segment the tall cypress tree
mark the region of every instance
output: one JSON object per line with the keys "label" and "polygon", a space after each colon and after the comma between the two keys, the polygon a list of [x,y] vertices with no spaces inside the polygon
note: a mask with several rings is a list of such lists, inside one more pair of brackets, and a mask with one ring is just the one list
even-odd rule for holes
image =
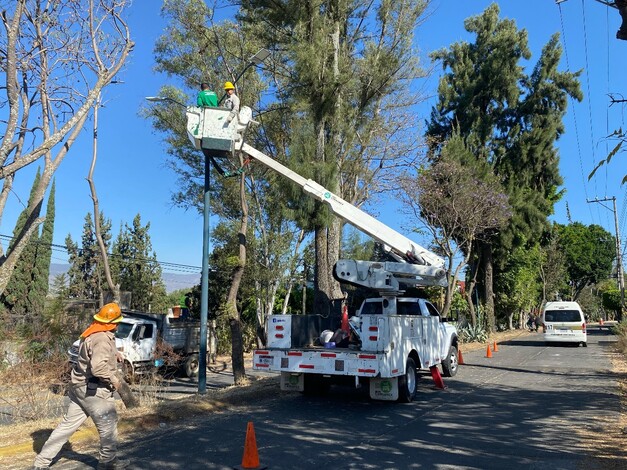
{"label": "tall cypress tree", "polygon": [[[77,298],[99,300],[107,286],[104,277],[104,269],[102,265],[102,258],[95,234],[95,229],[91,213],[86,213],[80,247],[69,235],[66,239],[66,245],[69,255],[70,268],[68,272],[69,282],[69,298]],[[111,237],[111,221],[100,212],[100,221],[102,236],[105,246],[109,248]]]}
{"label": "tall cypress tree", "polygon": [[557,35],[553,36],[546,45],[531,75],[526,75],[520,61],[531,57],[527,42],[527,31],[518,29],[513,21],[499,19],[499,7],[494,3],[480,15],[468,19],[465,23],[466,30],[477,35],[474,43],[459,42],[446,49],[435,52],[431,57],[441,61],[446,74],[440,79],[438,102],[432,111],[427,133],[435,144],[432,155],[437,158],[441,145],[456,131],[463,138],[467,147],[476,157],[476,162],[464,161],[470,165],[488,165],[492,173],[502,181],[504,190],[513,209],[512,222],[509,228],[476,246],[474,258],[480,260],[472,267],[479,270],[484,290],[483,296],[489,330],[493,331],[496,325],[494,303],[494,277],[503,264],[494,260],[504,260],[514,247],[536,243],[548,224],[547,219],[560,195],[558,188],[562,183],[558,168],[559,157],[554,143],[564,131],[562,120],[565,114],[568,96],[582,99],[576,74],[557,71],[561,53]]}
{"label": "tall cypress tree", "polygon": [[44,312],[45,301],[49,288],[49,279],[55,218],[55,200],[56,182],[53,180],[48,198],[46,210],[46,217],[42,227],[42,232],[38,242],[35,247],[35,255],[32,278],[32,284],[28,293],[27,302],[32,312],[40,314]]}
{"label": "tall cypress tree", "polygon": [[[33,234],[27,245],[22,252],[15,266],[14,270],[4,291],[1,298],[5,307],[14,314],[21,315],[26,315],[29,311],[27,300],[29,291],[32,287],[33,275],[38,239],[37,234]],[[28,217],[26,208],[18,218],[13,232],[14,240],[23,229]],[[37,189],[41,177],[40,170],[38,169],[32,186],[27,207],[31,205],[32,201],[36,194]],[[36,209],[35,217],[39,216],[41,209],[41,204]],[[11,242],[7,251],[8,253],[13,247],[13,242]]]}

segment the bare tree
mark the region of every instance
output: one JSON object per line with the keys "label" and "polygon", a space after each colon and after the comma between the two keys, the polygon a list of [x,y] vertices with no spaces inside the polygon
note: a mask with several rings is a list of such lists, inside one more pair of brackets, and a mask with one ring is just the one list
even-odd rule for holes
{"label": "bare tree", "polygon": [[78,136],[101,92],[121,69],[133,47],[128,27],[122,16],[129,0],[0,0],[1,16],[3,28],[0,37],[0,62],[5,82],[2,87],[6,94],[0,97],[0,106],[8,110],[4,115],[5,133],[0,144],[0,174],[3,184],[0,194],[0,221],[17,173],[32,163],[43,163],[43,173],[32,202],[27,208],[30,215],[23,229],[6,254],[0,246],[0,294],[4,290],[17,260],[24,247],[43,219],[35,215],[52,177]]}
{"label": "bare tree", "polygon": [[[100,93],[94,106],[93,115],[93,142],[92,159],[87,179],[90,189],[94,210],[94,220],[95,234],[98,244],[103,264],[103,269],[108,286],[113,295],[114,302],[120,303],[120,285],[115,283],[112,278],[109,260],[106,246],[103,238],[99,214],[100,214],[99,203],[95,183],[93,179],[97,158],[98,140],[98,111],[101,104]],[[101,288],[100,303],[101,307],[104,304],[103,297]]]}
{"label": "bare tree", "polygon": [[[406,175],[401,178],[399,183],[400,192],[404,205],[402,210],[411,217],[412,223],[423,221],[432,234],[438,248],[448,260],[447,273],[448,283],[442,315],[447,315],[460,271],[469,261],[473,244],[487,234],[492,234],[506,223],[510,216],[511,212],[506,196],[499,191],[497,185],[481,180],[457,162],[443,159],[415,177]],[[477,323],[473,308],[469,304],[473,326]]]}

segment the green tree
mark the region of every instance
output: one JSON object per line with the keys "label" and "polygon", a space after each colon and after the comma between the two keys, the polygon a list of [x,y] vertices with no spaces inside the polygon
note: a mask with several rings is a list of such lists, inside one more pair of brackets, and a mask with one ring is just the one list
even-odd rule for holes
{"label": "green tree", "polygon": [[540,278],[542,285],[542,296],[541,303],[556,300],[568,294],[568,278],[565,255],[559,243],[559,236],[556,223],[554,224],[546,234],[541,243],[540,248],[539,268]]}
{"label": "green tree", "polygon": [[530,249],[521,246],[516,248],[508,259],[501,274],[497,279],[496,289],[497,295],[495,302],[497,307],[508,320],[509,329],[515,328],[514,321],[519,328],[524,328],[524,320],[529,312],[538,306],[542,285],[540,281],[539,271],[541,251],[538,245]]}
{"label": "green tree", "polygon": [[40,314],[44,313],[45,302],[49,288],[49,281],[55,218],[55,192],[56,184],[53,179],[48,198],[45,219],[42,226],[42,233],[36,246],[32,277],[33,281],[28,294],[27,302],[32,311]]}
{"label": "green tree", "polygon": [[111,268],[113,277],[119,283],[121,291],[131,291],[131,309],[147,312],[165,312],[168,306],[167,296],[162,279],[162,270],[157,261],[157,254],[153,251],[149,233],[150,223],[142,226],[140,213],[133,218],[132,226],[124,224],[113,244],[111,260]]}
{"label": "green tree", "polygon": [[548,226],[548,218],[561,194],[557,188],[563,183],[558,171],[559,158],[555,143],[564,131],[563,120],[566,110],[568,95],[581,100],[577,73],[559,72],[558,67],[562,51],[556,34],[547,42],[530,76],[526,74],[520,61],[530,59],[526,30],[517,30],[514,20],[499,20],[499,6],[493,3],[480,15],[466,19],[465,29],[476,36],[474,43],[460,42],[432,54],[432,58],[441,61],[445,72],[439,83],[439,101],[433,109],[427,131],[432,143],[433,158],[437,158],[442,145],[455,132],[459,133],[475,160],[463,164],[482,168],[487,164],[490,172],[500,180],[513,210],[510,224],[490,239],[477,244],[474,250],[471,278],[478,272],[483,289],[483,298],[489,331],[494,331],[496,324],[494,305],[494,278],[502,273],[509,254],[518,246],[536,244]]}
{"label": "green tree", "polygon": [[[91,213],[86,213],[80,246],[72,240],[69,234],[65,241],[70,267],[68,271],[69,285],[69,298],[89,299],[96,300],[102,303],[106,286],[102,263],[102,259],[95,234],[95,229]],[[110,248],[111,236],[111,221],[100,212],[100,222],[103,240],[106,246]]]}
{"label": "green tree", "polygon": [[[20,259],[16,262],[14,270],[2,294],[2,303],[12,314],[24,316],[31,312],[26,301],[28,297],[28,293],[32,285],[32,277],[37,247],[38,235],[36,232],[23,249]],[[13,237],[8,248],[8,252],[13,249],[18,239],[19,233],[25,229],[29,215],[28,207],[30,207],[36,197],[37,188],[39,185],[41,178],[40,170],[38,169],[33,182],[27,206],[19,215],[14,229]],[[39,218],[41,210],[41,203],[36,208],[34,216]]]}
{"label": "green tree", "polygon": [[565,256],[570,288],[571,288],[570,296],[572,300],[576,300],[584,288],[597,283],[609,277],[612,270],[612,264],[615,258],[615,238],[603,228],[594,224],[587,226],[578,222],[567,225],[558,225],[559,244]]}
{"label": "green tree", "polygon": [[[424,75],[417,63],[412,44],[414,30],[426,6],[425,1],[401,0],[393,2],[337,1],[275,3],[262,0],[248,0],[241,3],[240,18],[269,49],[280,51],[272,78],[279,84],[283,104],[290,112],[285,121],[290,131],[289,152],[289,166],[302,175],[313,179],[353,204],[361,204],[373,188],[373,181],[384,181],[380,170],[396,161],[399,154],[412,146],[399,136],[412,134],[409,128],[398,129],[398,125],[409,121],[400,118],[417,99],[407,88],[412,81]],[[333,278],[333,267],[339,256],[342,222],[330,216],[327,208],[300,197],[300,187],[285,190],[294,203],[298,223],[315,234],[316,263],[315,270],[315,312],[327,312],[333,302],[344,297],[338,284]]]}
{"label": "green tree", "polygon": [[[49,284],[49,270],[51,260],[55,213],[55,185],[53,181],[48,199],[46,212],[40,236],[37,230],[32,236],[19,259],[3,295],[4,304],[14,314],[25,316],[42,315],[44,311],[44,306]],[[35,197],[37,187],[40,180],[40,173],[38,170],[31,191],[31,198]],[[26,209],[19,217],[21,221],[25,221],[27,217]],[[24,227],[19,220],[15,230],[20,230]],[[37,217],[41,216],[37,212]]]}

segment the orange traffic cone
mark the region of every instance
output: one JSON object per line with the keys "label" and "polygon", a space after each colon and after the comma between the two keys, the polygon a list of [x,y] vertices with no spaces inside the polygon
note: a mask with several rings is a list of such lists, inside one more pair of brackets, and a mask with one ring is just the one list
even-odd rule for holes
{"label": "orange traffic cone", "polygon": [[444,384],[443,380],[440,373],[437,365],[435,365],[430,367],[430,372],[431,370],[432,377],[435,383],[436,388],[441,389],[445,389],[446,387]]}
{"label": "orange traffic cone", "polygon": [[488,344],[486,353],[486,357],[488,358],[492,358],[492,352],[490,348],[490,345]]}
{"label": "orange traffic cone", "polygon": [[462,353],[461,349],[462,348],[458,349],[458,365],[463,365],[465,364]]}
{"label": "orange traffic cone", "polygon": [[267,468],[266,466],[260,466],[256,442],[254,427],[252,422],[248,422],[247,427],[243,457],[241,466],[234,467],[238,469],[252,469],[259,470]]}
{"label": "orange traffic cone", "polygon": [[498,345],[496,341],[494,341],[493,351],[496,352],[498,352]]}

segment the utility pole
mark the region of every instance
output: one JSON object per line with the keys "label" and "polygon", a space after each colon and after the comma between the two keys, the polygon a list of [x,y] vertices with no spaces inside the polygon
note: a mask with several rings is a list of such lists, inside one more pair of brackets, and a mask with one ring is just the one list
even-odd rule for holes
{"label": "utility pole", "polygon": [[[599,203],[608,210],[612,210],[614,215],[616,239],[617,272],[617,282],[620,295],[620,309],[619,316],[620,314],[619,322],[622,318],[622,311],[625,306],[625,288],[624,275],[622,263],[621,243],[617,213],[616,201],[616,197],[602,199],[596,198],[593,200],[587,200],[588,203]],[[613,203],[613,208],[611,209],[602,203],[611,200]]]}

